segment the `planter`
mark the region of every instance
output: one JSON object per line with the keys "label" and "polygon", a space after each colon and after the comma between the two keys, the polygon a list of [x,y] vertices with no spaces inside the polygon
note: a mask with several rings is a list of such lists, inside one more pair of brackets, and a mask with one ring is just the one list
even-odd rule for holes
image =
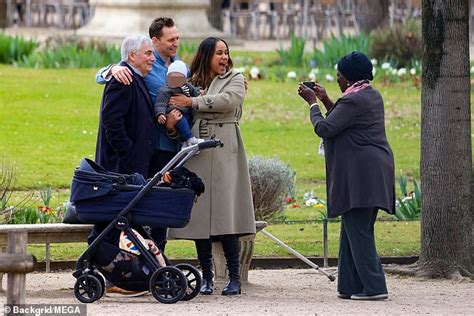
{"label": "planter", "polygon": [[[240,238],[240,278],[242,282],[248,282],[248,273],[251,263],[254,251],[255,238],[256,234],[250,234],[252,235],[247,235]],[[218,279],[228,279],[227,272],[226,261],[223,250],[221,242],[213,242],[212,248],[215,278]],[[255,224],[257,233],[268,225],[265,221],[257,221]]]}

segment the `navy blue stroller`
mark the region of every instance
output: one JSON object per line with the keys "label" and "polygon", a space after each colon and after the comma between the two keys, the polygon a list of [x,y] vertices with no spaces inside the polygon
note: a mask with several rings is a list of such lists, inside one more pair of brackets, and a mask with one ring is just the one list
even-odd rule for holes
{"label": "navy blue stroller", "polygon": [[[168,259],[163,255],[166,265],[161,264],[155,255],[146,248],[134,231],[142,228],[138,233],[149,239],[141,226],[182,228],[186,226],[190,219],[192,207],[199,193],[185,185],[178,188],[158,186],[163,175],[168,171],[178,170],[189,159],[201,150],[223,146],[219,140],[212,139],[183,149],[160,171],[148,182],[140,174],[126,175],[109,172],[89,159],[83,159],[80,166],[75,171],[71,188],[71,201],[75,207],[78,219],[84,223],[94,224],[101,228],[94,237],[89,240],[90,244],[76,263],[74,294],[78,300],[84,303],[91,303],[101,298],[105,291],[105,278],[112,283],[126,290],[139,291],[149,290],[157,301],[164,303],[175,303],[181,300],[190,300],[199,293],[201,284],[201,275],[195,267],[189,264],[172,265]],[[118,246],[118,240],[123,231],[137,249],[138,255],[126,251]]]}

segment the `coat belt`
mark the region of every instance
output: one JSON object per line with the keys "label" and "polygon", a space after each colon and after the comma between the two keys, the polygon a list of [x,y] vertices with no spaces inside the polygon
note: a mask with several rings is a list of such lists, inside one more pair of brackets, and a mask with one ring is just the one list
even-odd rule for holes
{"label": "coat belt", "polygon": [[208,138],[210,135],[209,129],[209,125],[224,124],[237,124],[238,120],[234,117],[224,117],[226,118],[214,119],[196,119],[195,123],[193,125],[192,130],[192,134],[194,135],[198,135],[199,138]]}

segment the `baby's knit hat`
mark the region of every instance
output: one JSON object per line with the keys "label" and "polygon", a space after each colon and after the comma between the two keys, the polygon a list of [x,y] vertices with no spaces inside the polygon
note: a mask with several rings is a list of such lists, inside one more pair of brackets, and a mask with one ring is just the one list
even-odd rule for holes
{"label": "baby's knit hat", "polygon": [[181,60],[177,60],[173,62],[172,62],[168,68],[167,75],[173,72],[181,73],[182,74],[186,77],[187,77],[188,72],[186,64],[182,61]]}

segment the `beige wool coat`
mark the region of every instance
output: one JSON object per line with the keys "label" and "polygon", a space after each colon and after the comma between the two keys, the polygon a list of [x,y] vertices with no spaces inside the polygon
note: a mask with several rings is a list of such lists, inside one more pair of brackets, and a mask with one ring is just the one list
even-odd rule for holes
{"label": "beige wool coat", "polygon": [[196,239],[203,239],[215,236],[229,234],[237,234],[242,235],[255,233],[255,226],[254,213],[247,161],[238,123],[242,114],[242,108],[245,95],[244,80],[242,74],[235,71],[230,71],[221,76],[216,76],[205,93],[197,98],[198,108],[194,114],[193,135],[199,138],[208,139],[214,136],[223,142],[224,147],[204,150],[187,162],[185,166],[199,176],[205,184],[205,191],[199,198],[192,211],[190,223],[186,227],[179,229],[170,229],[169,238]]}

